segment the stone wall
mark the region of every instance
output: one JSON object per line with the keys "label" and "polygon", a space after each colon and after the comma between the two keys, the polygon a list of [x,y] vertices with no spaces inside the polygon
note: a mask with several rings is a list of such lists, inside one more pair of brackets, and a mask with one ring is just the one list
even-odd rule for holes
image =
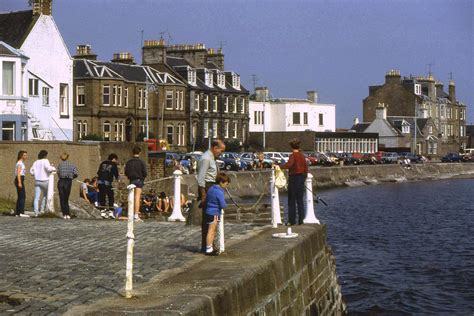
{"label": "stone wall", "polygon": [[336,273],[335,259],[326,241],[326,227],[318,225],[302,225],[294,228],[300,235],[295,239],[276,239],[271,237],[274,232],[282,232],[284,228],[276,229],[266,228],[257,235],[226,247],[226,252],[220,256],[203,260],[189,267],[184,268],[174,273],[169,273],[137,290],[137,296],[133,299],[115,298],[97,303],[91,306],[76,307],[68,312],[68,315],[126,315],[130,314],[151,315],[208,315],[212,316],[223,315],[342,315],[346,311]]}

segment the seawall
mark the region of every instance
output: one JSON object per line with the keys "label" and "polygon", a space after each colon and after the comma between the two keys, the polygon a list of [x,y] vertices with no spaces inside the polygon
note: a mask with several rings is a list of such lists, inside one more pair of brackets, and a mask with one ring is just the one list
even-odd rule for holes
{"label": "seawall", "polygon": [[177,271],[154,281],[137,290],[134,299],[114,298],[101,301],[91,306],[76,307],[69,311],[68,315],[124,315],[128,314],[149,315],[315,315],[341,315],[346,311],[337,279],[335,259],[326,241],[326,227],[318,225],[303,225],[293,228],[300,235],[293,239],[276,239],[271,237],[274,232],[283,232],[285,228],[275,229],[267,228],[250,238],[227,247],[226,252],[218,257],[208,257],[191,266]]}

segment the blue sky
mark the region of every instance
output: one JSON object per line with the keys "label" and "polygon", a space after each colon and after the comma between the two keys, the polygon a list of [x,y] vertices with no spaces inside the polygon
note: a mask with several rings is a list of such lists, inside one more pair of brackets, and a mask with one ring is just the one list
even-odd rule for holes
{"label": "blue sky", "polygon": [[[137,61],[141,63],[141,30],[145,39],[159,39],[161,31],[172,44],[187,43],[204,43],[208,48],[223,45],[226,69],[238,72],[246,88],[253,90],[252,74],[257,75],[257,86],[268,86],[275,97],[305,97],[307,90],[317,90],[322,103],[336,103],[337,127],[350,127],[354,117],[362,117],[362,101],[368,94],[368,85],[383,84],[385,72],[398,68],[403,76],[428,74],[429,64],[433,75],[447,86],[451,71],[456,84],[457,99],[467,104],[468,124],[474,124],[474,68],[473,64],[474,42],[474,7],[471,0],[231,0],[53,0],[53,14],[70,52],[74,55],[76,44],[90,44],[101,60],[110,60],[115,52],[131,52]],[[27,0],[0,0],[0,11],[28,10]]]}

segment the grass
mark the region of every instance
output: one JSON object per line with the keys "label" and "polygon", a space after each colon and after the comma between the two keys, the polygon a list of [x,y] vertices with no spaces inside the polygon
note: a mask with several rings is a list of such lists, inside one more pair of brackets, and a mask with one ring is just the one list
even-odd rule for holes
{"label": "grass", "polygon": [[0,198],[0,215],[6,215],[10,214],[10,211],[16,207],[16,202],[9,200],[5,200],[7,199]]}

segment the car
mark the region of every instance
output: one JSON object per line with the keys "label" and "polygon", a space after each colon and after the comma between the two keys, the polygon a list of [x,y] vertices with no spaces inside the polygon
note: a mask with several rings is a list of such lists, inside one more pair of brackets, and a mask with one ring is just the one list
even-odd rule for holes
{"label": "car", "polygon": [[309,165],[312,166],[313,166],[317,165],[318,161],[314,154],[315,153],[304,153],[305,155],[306,160],[307,160]]}
{"label": "car", "polygon": [[398,153],[394,152],[383,152],[381,157],[382,161],[382,163],[389,164],[393,163],[397,163],[400,157]]}
{"label": "car", "polygon": [[420,163],[420,158],[419,156],[414,154],[410,152],[402,152],[398,154],[402,157],[405,157],[409,159],[411,163]]}
{"label": "car", "polygon": [[318,152],[314,154],[314,155],[317,160],[317,164],[323,166],[333,166],[334,164],[334,162],[327,156],[323,153]]}
{"label": "car", "polygon": [[264,152],[264,157],[270,159],[274,161],[274,163],[280,164],[288,162],[289,158],[289,156],[287,157],[281,153],[279,152]]}
{"label": "car", "polygon": [[461,162],[462,160],[462,156],[458,153],[452,152],[447,154],[441,158],[441,162]]}
{"label": "car", "polygon": [[224,152],[219,156],[219,160],[223,161],[224,163],[224,169],[237,171],[241,169],[241,165],[239,156],[235,153],[229,152]]}
{"label": "car", "polygon": [[165,163],[166,166],[172,166],[174,162],[174,160],[180,160],[180,155],[178,153],[172,152],[166,152]]}

